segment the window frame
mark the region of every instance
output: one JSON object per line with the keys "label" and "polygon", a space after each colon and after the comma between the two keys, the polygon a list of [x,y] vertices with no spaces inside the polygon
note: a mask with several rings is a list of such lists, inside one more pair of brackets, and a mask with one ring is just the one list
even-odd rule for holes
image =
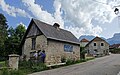
{"label": "window frame", "polygon": [[31,50],[35,50],[36,44],[36,37],[32,37],[31,40],[32,38],[32,46]]}
{"label": "window frame", "polygon": [[104,43],[102,41],[101,46],[104,46]]}
{"label": "window frame", "polygon": [[65,44],[64,47],[64,51],[67,52],[73,52],[73,46],[68,44]]}
{"label": "window frame", "polygon": [[97,46],[97,43],[95,42],[92,44],[95,46]]}

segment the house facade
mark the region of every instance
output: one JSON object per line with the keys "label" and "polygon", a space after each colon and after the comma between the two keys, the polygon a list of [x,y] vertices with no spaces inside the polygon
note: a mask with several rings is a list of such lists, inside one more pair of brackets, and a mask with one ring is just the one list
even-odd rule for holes
{"label": "house facade", "polygon": [[35,19],[32,19],[25,34],[21,43],[22,49],[22,55],[26,55],[26,60],[28,60],[32,58],[34,53],[37,52],[44,50],[46,55],[45,62],[46,64],[51,65],[49,64],[54,64],[61,63],[62,58],[68,59],[79,60],[80,58],[80,47],[78,39],[70,32],[62,29],[58,27],[60,26],[60,25],[56,23],[53,26],[40,21]]}
{"label": "house facade", "polygon": [[85,47],[89,42],[90,41],[84,38],[80,41],[80,47]]}
{"label": "house facade", "polygon": [[102,56],[110,54],[109,53],[109,45],[106,41],[99,37],[96,37],[88,43],[85,47],[85,49],[87,52],[87,54],[90,54],[94,56]]}

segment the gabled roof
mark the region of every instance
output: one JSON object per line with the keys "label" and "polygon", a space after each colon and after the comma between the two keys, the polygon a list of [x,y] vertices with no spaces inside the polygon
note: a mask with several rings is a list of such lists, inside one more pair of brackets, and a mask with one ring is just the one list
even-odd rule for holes
{"label": "gabled roof", "polygon": [[87,46],[93,42],[102,41],[106,42],[108,45],[110,43],[107,43],[106,41],[101,38],[97,36],[98,37],[96,37],[89,42],[86,46]]}
{"label": "gabled roof", "polygon": [[32,19],[30,25],[29,25],[24,37],[22,42],[24,42],[28,32],[29,32],[31,25],[34,23],[43,34],[44,35],[45,35],[47,39],[57,40],[60,41],[67,42],[79,45],[79,40],[70,32],[66,30],[64,30],[60,28],[58,29],[49,24],[42,22],[36,19]]}
{"label": "gabled roof", "polygon": [[84,38],[79,42],[88,42],[90,41]]}

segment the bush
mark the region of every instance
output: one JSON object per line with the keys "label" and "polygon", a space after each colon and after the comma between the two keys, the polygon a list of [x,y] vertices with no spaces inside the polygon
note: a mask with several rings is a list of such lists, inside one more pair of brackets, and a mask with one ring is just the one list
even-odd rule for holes
{"label": "bush", "polygon": [[9,73],[8,69],[3,69],[2,71],[1,69],[1,74],[0,75],[9,75]]}
{"label": "bush", "polygon": [[47,66],[43,63],[35,63],[37,64],[33,64],[31,67],[32,71],[35,72],[42,71],[47,69]]}
{"label": "bush", "polygon": [[19,70],[14,70],[4,69],[2,70],[0,75],[26,75],[23,71]]}
{"label": "bush", "polygon": [[110,49],[110,51],[111,53],[120,54],[120,49],[119,48],[117,49]]}
{"label": "bush", "polygon": [[31,62],[33,61],[29,61],[23,60],[25,61],[20,61],[19,64],[19,68],[31,68],[32,65],[36,63]]}
{"label": "bush", "polygon": [[23,70],[25,70],[23,71],[29,73],[41,71],[48,69],[46,65],[43,63],[39,63],[32,61],[20,61],[19,66],[20,69]]}
{"label": "bush", "polygon": [[70,59],[69,58],[66,62],[66,66],[67,65],[75,64],[75,61]]}
{"label": "bush", "polygon": [[61,60],[62,63],[66,62],[66,58],[64,57],[62,57]]}

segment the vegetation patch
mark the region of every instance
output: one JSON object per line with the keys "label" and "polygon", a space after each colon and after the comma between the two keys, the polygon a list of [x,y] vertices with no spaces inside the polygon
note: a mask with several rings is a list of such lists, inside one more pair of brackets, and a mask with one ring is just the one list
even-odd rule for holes
{"label": "vegetation patch", "polygon": [[115,48],[117,49],[110,49],[110,52],[116,54],[120,54],[120,48]]}
{"label": "vegetation patch", "polygon": [[13,70],[7,69],[3,69],[0,71],[0,75],[26,75],[26,73],[25,73],[21,70]]}
{"label": "vegetation patch", "polygon": [[[85,62],[89,60],[95,59],[93,58],[86,58],[88,59],[83,59],[75,61],[70,59],[65,60],[64,58],[64,62],[67,64],[60,65],[56,65],[49,67],[48,67],[43,63],[39,63],[32,61],[27,61],[23,60],[25,61],[20,61],[19,64],[19,70],[13,70],[6,68],[2,68],[0,71],[0,75],[25,75],[30,74],[36,72],[38,72],[46,70],[58,68],[71,65],[80,63]],[[3,62],[0,62],[0,65],[4,65],[2,66],[6,67],[5,61],[1,61]]]}

